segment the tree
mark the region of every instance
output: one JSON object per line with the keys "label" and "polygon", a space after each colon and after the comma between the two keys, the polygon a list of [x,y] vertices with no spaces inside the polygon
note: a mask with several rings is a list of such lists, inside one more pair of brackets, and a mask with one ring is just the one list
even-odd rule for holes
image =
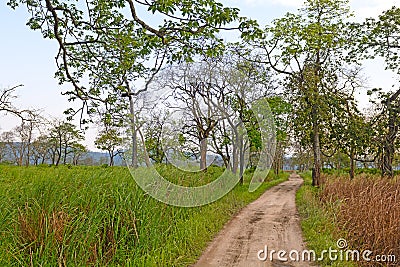
{"label": "tree", "polygon": [[78,165],[81,158],[86,154],[88,150],[87,149],[84,145],[77,143],[72,143],[70,149],[70,153],[73,165]]}
{"label": "tree", "polygon": [[370,147],[374,154],[374,159],[369,161],[376,161],[381,170],[382,176],[392,177],[394,176],[393,163],[395,156],[396,147],[399,140],[398,135],[400,124],[400,120],[398,115],[400,111],[400,97],[399,99],[400,90],[397,92],[390,91],[388,92],[384,92],[380,89],[373,89],[367,93],[372,96],[375,95],[377,99],[371,98],[370,101],[373,105],[374,112],[371,121],[371,127],[375,145]]}
{"label": "tree", "polygon": [[165,158],[165,153],[162,146],[162,138],[163,138],[162,134],[169,115],[168,113],[162,111],[160,112],[152,112],[149,116],[149,118],[145,124],[144,127],[145,145],[148,151],[150,158],[156,163],[162,163]]}
{"label": "tree", "polygon": [[[241,24],[232,28],[244,28],[254,23],[238,16],[238,8],[227,8],[213,0],[196,1],[192,0],[176,1],[157,1],[122,0],[114,1],[103,0],[95,1],[85,1],[85,5],[66,0],[9,0],[8,5],[14,8],[20,5],[25,5],[31,15],[27,24],[34,30],[40,30],[44,38],[57,40],[59,51],[56,58],[58,69],[56,74],[59,79],[60,83],[70,82],[74,88],[66,93],[72,100],[79,99],[83,101],[83,107],[79,110],[94,114],[101,102],[111,106],[119,99],[122,93],[131,93],[137,95],[146,90],[149,83],[164,64],[178,61],[191,60],[197,55],[206,56],[213,56],[221,52],[223,47],[223,40],[217,36],[220,30],[227,29],[226,25],[239,20]],[[152,21],[146,21],[138,15],[137,9],[144,9],[151,15]],[[140,79],[145,80],[145,86],[136,92],[132,92],[133,84],[137,84]],[[78,111],[70,108],[67,113],[72,116]],[[154,26],[154,21],[162,21],[158,27]],[[84,84],[88,80],[82,77],[89,77],[89,82]]]}
{"label": "tree", "polygon": [[[400,43],[399,45],[400,31],[400,8],[396,7],[392,8],[382,13],[377,19],[371,18],[367,19],[364,23],[360,24],[354,23],[351,25],[355,33],[354,37],[357,41],[358,47],[351,52],[350,56],[352,57],[372,59],[378,57],[384,57],[386,64],[386,68],[391,70],[400,75],[399,53]],[[398,113],[400,109],[400,89],[386,94],[381,94],[381,101],[384,106],[384,112],[387,114],[385,127],[387,132],[382,142],[383,146],[381,167],[383,176],[393,177],[394,175],[392,164],[394,159],[395,145],[400,124],[398,117]]]}
{"label": "tree", "polygon": [[106,129],[102,131],[101,131],[95,141],[95,144],[97,148],[108,152],[109,158],[109,165],[112,166],[114,165],[114,159],[118,154],[122,153],[121,148],[122,143],[123,139],[120,136],[120,135],[116,129]]}
{"label": "tree", "polygon": [[51,144],[49,136],[43,134],[39,136],[32,142],[32,153],[33,163],[36,165],[40,164],[44,164],[50,157]]}
{"label": "tree", "polygon": [[[160,85],[164,88],[171,90],[171,96],[166,104],[173,109],[181,115],[177,123],[170,124],[170,129],[171,134],[176,131],[179,131],[181,135],[176,138],[169,138],[170,142],[168,148],[171,152],[181,154],[178,150],[173,147],[176,145],[183,145],[184,143],[191,142],[198,145],[200,164],[200,170],[207,170],[207,162],[208,138],[210,138],[212,132],[220,120],[221,114],[218,110],[211,102],[211,98],[217,97],[211,83],[212,75],[206,73],[211,70],[201,64],[191,63],[186,64],[181,64],[177,66],[173,66],[163,71],[163,75],[160,80]],[[176,135],[171,136],[176,137]]]}
{"label": "tree", "polygon": [[18,97],[15,94],[16,89],[22,86],[22,85],[12,87],[3,89],[0,90],[0,113],[4,112],[5,113],[14,115],[24,120],[26,115],[28,115],[32,112],[29,110],[22,110],[16,107],[12,102],[12,101]]}
{"label": "tree", "polygon": [[317,186],[321,185],[321,170],[322,166],[321,141],[322,121],[324,121],[324,111],[328,110],[326,103],[326,93],[335,88],[334,84],[338,79],[338,71],[342,65],[345,46],[349,41],[347,35],[346,19],[350,17],[347,0],[306,0],[304,8],[300,9],[300,14],[287,13],[284,17],[273,21],[272,26],[267,26],[264,31],[256,28],[243,34],[243,38],[251,47],[252,60],[261,64],[266,64],[279,74],[285,77],[285,86],[291,95],[301,101],[300,109],[293,109],[305,113],[301,117],[307,117],[309,123],[301,125],[305,131],[309,128],[310,142],[312,146],[314,156],[313,179],[313,185]]}
{"label": "tree", "polygon": [[[182,64],[165,69],[157,79],[158,83],[157,88],[164,88],[172,91],[171,97],[164,101],[173,111],[171,117],[180,115],[181,120],[171,126],[171,132],[182,134],[180,140],[186,145],[185,149],[189,155],[198,153],[190,153],[191,149],[198,151],[201,169],[206,166],[207,150],[220,156],[224,163],[233,173],[238,173],[242,177],[247,164],[248,154],[252,148],[254,153],[261,151],[261,136],[259,126],[251,108],[252,104],[270,93],[269,91],[272,81],[268,72],[256,64],[240,59],[231,50],[227,50],[224,56],[195,63]],[[188,143],[195,145],[195,149],[191,148]]]}
{"label": "tree", "polygon": [[67,163],[67,158],[68,154],[72,153],[73,150],[71,148],[84,138],[81,131],[77,130],[75,125],[71,124],[71,123],[59,121],[53,122],[53,126],[50,130],[49,136],[51,140],[53,147],[53,152],[55,157],[53,157],[53,162],[57,167],[61,161],[65,164]]}
{"label": "tree", "polygon": [[23,166],[25,155],[27,145],[25,136],[24,136],[20,126],[18,126],[7,132],[3,132],[2,139],[4,140],[6,147],[6,151],[8,151],[8,158],[14,163],[19,166]]}
{"label": "tree", "polygon": [[293,107],[281,96],[274,96],[267,99],[272,112],[274,119],[276,127],[276,136],[277,142],[274,159],[273,168],[276,175],[283,167],[284,154],[285,150],[288,145],[289,137],[289,116]]}
{"label": "tree", "polygon": [[[374,132],[372,124],[367,120],[366,116],[359,111],[355,102],[351,98],[350,100],[342,99],[336,106],[337,108],[336,113],[338,117],[330,121],[329,125],[330,133],[327,137],[329,139],[329,143],[332,147],[332,155],[340,158],[342,154],[347,155],[350,168],[350,180],[355,178],[356,161],[366,162],[371,160],[367,159],[373,146],[373,140]],[[344,163],[342,158],[341,161]]]}
{"label": "tree", "polygon": [[33,132],[35,124],[32,118],[29,120],[22,120],[22,123],[18,126],[14,127],[11,131],[3,133],[2,138],[4,142],[3,144],[3,148],[5,151],[7,156],[13,158],[13,161],[19,166],[29,166],[30,162],[31,150],[31,145],[33,138]]}
{"label": "tree", "polygon": [[30,159],[30,154],[31,142],[33,138],[32,133],[33,135],[33,122],[31,121],[27,122],[23,121],[21,125],[14,128],[13,131],[14,132],[17,139],[16,140],[16,145],[19,149],[18,150],[19,157],[18,155],[17,163],[20,167],[24,164],[28,167]]}
{"label": "tree", "polygon": [[0,136],[0,163],[4,162],[6,160],[9,153],[8,152],[7,144],[5,138],[4,134],[3,132]]}
{"label": "tree", "polygon": [[[146,166],[150,167],[150,161],[144,139],[141,129],[145,121],[142,117],[143,117],[143,113],[147,110],[154,110],[154,104],[148,101],[147,97],[150,93],[146,91],[147,92],[141,92],[141,94],[131,93],[125,93],[121,96],[128,97],[129,101],[129,113],[127,114],[129,119],[129,127],[128,132],[131,137],[131,165],[133,168],[137,168],[139,163],[139,154],[138,156],[140,146],[138,140],[138,134],[141,138],[143,151],[143,156]],[[124,154],[128,156],[128,153]]]}

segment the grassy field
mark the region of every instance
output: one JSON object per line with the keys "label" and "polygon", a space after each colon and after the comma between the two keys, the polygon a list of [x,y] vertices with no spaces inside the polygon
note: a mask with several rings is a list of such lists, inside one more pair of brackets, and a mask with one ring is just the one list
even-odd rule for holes
{"label": "grassy field", "polygon": [[[126,168],[118,167],[109,168],[95,167],[26,167],[0,166],[0,252],[0,266],[186,266],[194,262],[211,239],[234,214],[244,206],[259,197],[266,189],[287,179],[288,174],[283,173],[277,177],[269,176],[266,183],[254,193],[248,193],[249,174],[245,178],[245,185],[240,185],[219,201],[202,207],[192,208],[181,208],[169,206],[159,202],[150,197],[137,186]],[[212,166],[207,173],[185,175],[171,167],[159,166],[161,174],[169,175],[169,180],[182,181],[191,181],[190,184],[200,184],[214,179],[223,170]]]}
{"label": "grassy field", "polygon": [[[348,176],[339,176],[331,175],[325,176],[326,183],[320,190],[311,186],[311,173],[307,172],[302,174],[306,184],[297,192],[297,204],[302,220],[302,228],[307,247],[315,251],[320,255],[321,251],[331,248],[338,249],[337,244],[338,239],[343,238],[347,241],[348,246],[345,250],[357,250],[361,252],[369,249],[373,252],[370,262],[364,261],[361,256],[359,261],[333,261],[327,257],[318,263],[322,266],[397,266],[400,258],[400,179],[389,180],[376,175],[361,174],[351,181]],[[387,262],[377,262],[375,256],[387,257]],[[398,262],[393,262],[393,254]]]}

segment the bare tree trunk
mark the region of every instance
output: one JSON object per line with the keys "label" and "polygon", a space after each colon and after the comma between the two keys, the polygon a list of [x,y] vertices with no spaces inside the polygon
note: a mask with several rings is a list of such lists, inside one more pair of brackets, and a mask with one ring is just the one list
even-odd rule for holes
{"label": "bare tree trunk", "polygon": [[278,142],[276,148],[275,154],[274,156],[273,167],[275,175],[278,175],[279,173],[280,168],[281,152],[281,147],[280,142]]}
{"label": "bare tree trunk", "polygon": [[207,138],[202,138],[204,139],[200,140],[200,169],[206,171],[207,167]]}
{"label": "bare tree trunk", "polygon": [[394,156],[394,150],[395,152],[394,145],[394,141],[390,136],[386,136],[383,147],[383,151],[381,167],[382,175],[387,177],[392,178],[394,177],[394,173],[392,165]]}
{"label": "bare tree trunk", "polygon": [[[318,123],[314,120],[313,131],[313,144],[314,162],[314,166],[312,174],[312,185],[317,187],[321,185],[321,159],[320,140]],[[313,110],[313,114],[315,110],[315,108],[314,107]]]}
{"label": "bare tree trunk", "polygon": [[30,122],[29,127],[28,137],[27,144],[26,162],[26,166],[29,166],[30,164],[30,158],[31,146],[32,136],[33,126],[33,122]]}
{"label": "bare tree trunk", "polygon": [[[320,85],[321,79],[321,73],[320,75],[321,68],[320,51],[318,50],[316,54],[316,60],[314,70],[314,77],[315,81],[313,93],[312,106],[312,111],[311,116],[313,127],[313,143],[314,161],[314,165],[312,178],[312,185],[319,187],[321,184],[321,174],[322,164],[321,157],[320,138],[320,134],[318,113],[319,113],[317,100],[318,100],[320,94],[318,89]],[[319,22],[320,17],[317,21]]]}
{"label": "bare tree trunk", "polygon": [[63,157],[63,164],[66,165],[67,161],[67,153],[68,145],[69,144],[65,143]]}
{"label": "bare tree trunk", "polygon": [[145,163],[147,167],[151,167],[151,163],[150,160],[146,146],[144,137],[141,131],[139,129],[138,131],[141,138],[142,143],[144,152],[144,155]]}
{"label": "bare tree trunk", "polygon": [[59,145],[58,149],[57,154],[58,157],[55,165],[58,166],[60,162],[62,153],[62,140],[60,136],[59,141]]}
{"label": "bare tree trunk", "polygon": [[242,133],[239,139],[239,170],[240,184],[243,184],[244,182],[243,176],[244,172],[244,167],[245,169],[244,162],[245,161],[244,158],[245,154],[244,147],[244,143],[243,145],[244,139],[243,141],[243,136]]}
{"label": "bare tree trunk", "polygon": [[113,151],[108,151],[110,160],[109,165],[110,166],[112,166],[110,167],[114,166],[114,155]]}
{"label": "bare tree trunk", "polygon": [[354,179],[355,175],[355,156],[354,149],[355,148],[351,147],[350,152],[350,178],[351,180]]}
{"label": "bare tree trunk", "polygon": [[132,166],[133,168],[137,168],[138,167],[138,163],[137,140],[137,132],[135,120],[134,105],[132,95],[129,95],[130,110],[130,114],[131,118],[130,117],[131,122],[132,136]]}
{"label": "bare tree trunk", "polygon": [[239,160],[238,159],[238,148],[236,144],[234,142],[233,146],[232,155],[233,162],[232,160],[232,171],[235,175],[237,173]]}
{"label": "bare tree trunk", "polygon": [[397,98],[399,92],[393,96],[388,100],[387,107],[389,113],[388,126],[388,132],[383,143],[383,151],[381,167],[382,171],[382,176],[386,176],[390,178],[394,178],[394,173],[392,165],[394,157],[395,149],[395,142],[398,131],[398,126],[396,120],[398,115],[393,109],[392,105],[392,101]]}

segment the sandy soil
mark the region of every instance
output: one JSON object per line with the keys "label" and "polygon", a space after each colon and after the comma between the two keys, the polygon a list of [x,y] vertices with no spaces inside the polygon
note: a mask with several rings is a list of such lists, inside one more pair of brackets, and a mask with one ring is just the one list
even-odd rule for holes
{"label": "sandy soil", "polygon": [[[273,254],[273,261],[270,261],[270,256],[271,250],[279,251],[284,249],[288,253],[292,250],[302,251],[305,247],[302,236],[299,217],[295,203],[295,195],[297,190],[301,185],[303,181],[298,175],[292,174],[288,181],[274,187],[267,191],[258,199],[240,211],[231,221],[226,224],[222,230],[211,243],[194,266],[198,267],[207,266],[241,266],[245,267],[260,266],[270,266],[274,267],[293,266],[312,266],[307,262],[296,262],[290,261],[289,254],[286,254],[287,261],[279,261],[277,253]],[[266,245],[268,249],[267,258],[265,261],[260,260],[258,255],[260,250],[265,250]],[[265,257],[265,253],[261,253],[260,258]]]}

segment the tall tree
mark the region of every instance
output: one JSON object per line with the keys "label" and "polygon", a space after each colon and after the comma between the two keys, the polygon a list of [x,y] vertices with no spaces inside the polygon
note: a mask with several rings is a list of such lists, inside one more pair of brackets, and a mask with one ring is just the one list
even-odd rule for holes
{"label": "tall tree", "polygon": [[221,114],[211,102],[211,98],[217,98],[211,82],[212,77],[211,70],[206,67],[201,63],[189,63],[187,64],[181,64],[177,66],[172,66],[164,71],[161,83],[164,87],[171,90],[171,97],[167,103],[167,105],[182,115],[180,121],[184,124],[177,124],[170,130],[183,129],[179,131],[187,137],[181,139],[182,142],[195,142],[198,146],[200,165],[201,170],[207,170],[207,160],[208,140],[220,119]]}
{"label": "tall tree", "polygon": [[[165,63],[194,59],[195,55],[214,56],[222,51],[223,41],[217,34],[223,29],[229,29],[226,25],[239,20],[240,24],[231,28],[246,27],[254,22],[239,17],[238,8],[228,8],[213,0],[196,1],[192,0],[179,1],[175,0],[167,1],[153,0],[149,1],[131,0],[122,0],[114,1],[104,0],[92,1],[86,0],[78,2],[66,0],[9,0],[8,5],[14,8],[20,5],[25,5],[31,15],[27,23],[32,29],[41,31],[44,38],[55,39],[60,47],[56,58],[58,69],[56,74],[59,79],[60,83],[68,82],[73,85],[73,89],[65,93],[71,100],[80,99],[84,103],[80,110],[69,109],[68,113],[72,116],[79,111],[95,112],[100,102],[113,105],[123,93],[138,95],[147,89],[148,84]],[[144,83],[143,88],[132,91],[141,79]],[[140,16],[139,10],[147,13],[152,18],[146,21],[146,16]]]}
{"label": "tall tree", "polygon": [[267,99],[270,106],[272,114],[273,114],[276,127],[276,136],[277,142],[274,159],[273,167],[275,174],[278,174],[281,169],[283,169],[283,164],[284,160],[285,150],[287,148],[289,140],[289,128],[290,124],[289,120],[290,116],[289,116],[292,110],[292,106],[281,96],[274,96]]}
{"label": "tall tree", "polygon": [[74,142],[76,143],[72,143],[70,149],[70,157],[73,165],[78,165],[80,161],[80,160],[88,151],[88,150],[84,145]]}
{"label": "tall tree", "polygon": [[[400,74],[399,54],[400,42],[400,8],[395,6],[390,9],[383,12],[377,19],[373,18],[368,18],[364,23],[360,24],[355,23],[351,25],[354,30],[354,37],[358,42],[358,47],[351,52],[350,56],[352,57],[372,59],[378,57],[384,58],[386,65],[386,69],[390,69],[398,75]],[[394,159],[395,145],[400,125],[398,118],[398,113],[400,109],[400,88],[395,91],[381,95],[384,106],[384,111],[387,115],[386,125],[387,133],[382,141],[383,147],[381,167],[383,176],[393,177],[394,175],[392,164]]]}
{"label": "tall tree", "polygon": [[36,165],[40,164],[44,164],[50,157],[51,144],[49,136],[43,134],[39,136],[32,142],[32,155],[33,163]]}
{"label": "tall tree", "polygon": [[253,52],[253,60],[260,63],[267,64],[274,70],[285,77],[285,82],[290,94],[296,96],[303,101],[302,112],[306,112],[309,123],[303,126],[310,127],[310,140],[313,150],[314,157],[313,178],[313,185],[317,186],[321,185],[321,170],[322,166],[321,151],[321,137],[322,125],[324,111],[327,107],[324,94],[333,88],[333,84],[338,78],[337,70],[342,66],[346,43],[348,43],[346,21],[351,16],[347,0],[307,0],[304,7],[299,10],[299,14],[288,13],[282,18],[273,21],[272,26],[267,26],[265,30],[253,29],[243,33],[243,39],[250,44]]}

